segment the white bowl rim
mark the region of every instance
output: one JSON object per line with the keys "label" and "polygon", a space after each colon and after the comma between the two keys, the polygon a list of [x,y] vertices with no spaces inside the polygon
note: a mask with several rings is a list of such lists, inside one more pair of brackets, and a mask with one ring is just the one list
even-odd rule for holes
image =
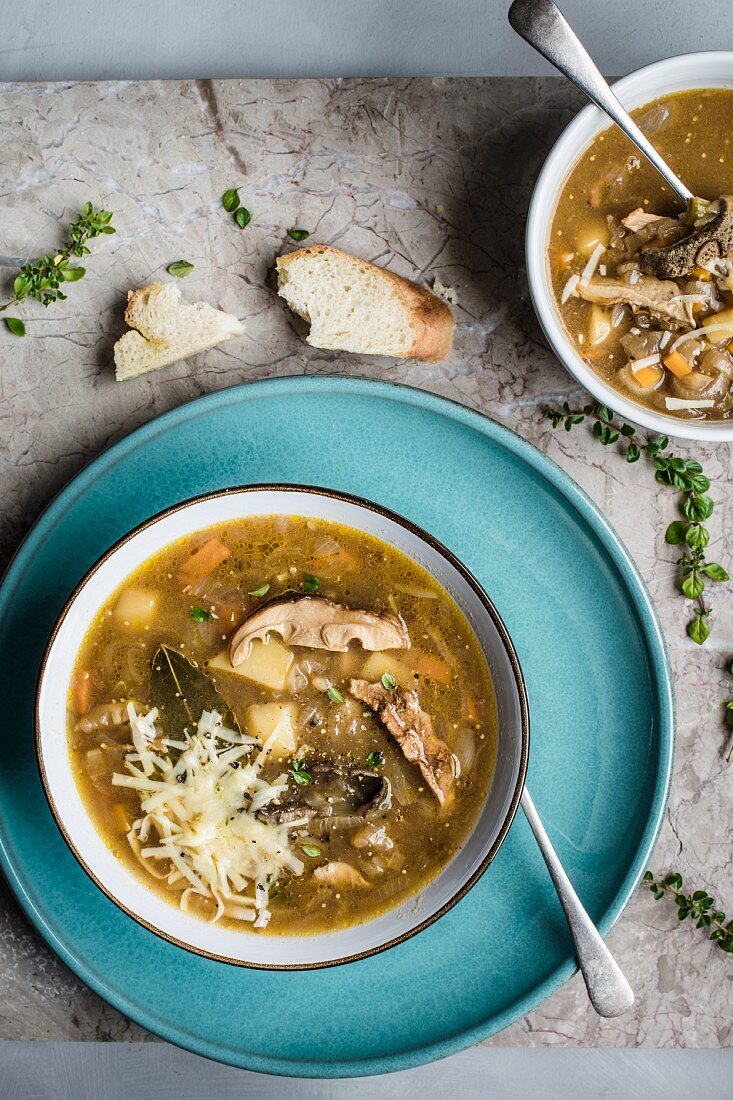
{"label": "white bowl rim", "polygon": [[[530,203],[526,231],[525,246],[530,294],[537,317],[553,352],[569,372],[596,400],[611,408],[625,419],[663,435],[706,442],[733,440],[733,421],[686,421],[644,408],[610,386],[584,362],[566,333],[559,314],[547,267],[547,242],[558,199],[565,180],[583,152],[599,132],[613,124],[599,107],[589,104],[578,113],[558,138],[545,161],[535,185]],[[701,88],[733,87],[733,51],[710,51],[681,54],[652,63],[632,72],[611,86],[626,108],[635,109],[666,93]],[[728,74],[705,77],[709,69]]]}
{"label": "white bowl rim", "polygon": [[[189,952],[215,961],[250,969],[278,971],[315,970],[347,964],[379,954],[408,940],[433,924],[457,904],[481,878],[497,855],[514,821],[525,784],[529,758],[530,736],[529,704],[521,664],[508,631],[493,602],[475,576],[452,551],[422,527],[388,508],[355,494],[329,488],[293,483],[258,483],[228,487],[196,495],[162,510],[142,521],[114,542],[89,568],[70,594],[56,620],[45,647],[38,674],[34,706],[34,735],[36,759],[45,798],[61,836],[83,871],[112,903],[135,922],[162,939]],[[242,493],[264,491],[302,493],[326,496],[364,508],[393,522],[424,541],[453,567],[472,590],[493,624],[507,657],[517,695],[519,718],[519,749],[516,778],[505,816],[486,855],[461,885],[437,910],[402,933],[375,946],[334,959],[292,963],[257,962],[220,954],[187,942],[158,927],[127,906],[93,871],[78,849],[68,830],[52,795],[43,755],[43,736],[41,728],[41,707],[46,675],[54,642],[80,594],[90,580],[115,552],[157,522],[198,503]],[[478,818],[472,832],[478,827]]]}

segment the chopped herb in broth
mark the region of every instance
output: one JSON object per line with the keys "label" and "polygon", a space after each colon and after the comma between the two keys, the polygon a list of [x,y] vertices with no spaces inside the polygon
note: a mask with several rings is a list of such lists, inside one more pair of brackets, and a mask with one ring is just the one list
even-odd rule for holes
{"label": "chopped herb in broth", "polygon": [[614,126],[603,131],[584,152],[566,181],[553,222],[549,252],[551,274],[564,325],[579,354],[598,375],[624,395],[652,409],[681,419],[733,419],[733,152],[730,130],[733,101],[732,89],[702,89],[666,96],[632,113],[675,172],[697,196],[686,211],[652,167]]}
{"label": "chopped herb in broth", "polygon": [[497,740],[493,690],[483,655],[462,613],[439,585],[417,564],[371,535],[324,521],[276,515],[226,523],[168,546],[130,576],[93,621],[79,653],[69,694],[69,744],[77,782],[97,829],[120,859],[160,894],[193,914],[261,933],[308,934],[360,922],[409,899],[438,873],[468,837],[491,779]]}

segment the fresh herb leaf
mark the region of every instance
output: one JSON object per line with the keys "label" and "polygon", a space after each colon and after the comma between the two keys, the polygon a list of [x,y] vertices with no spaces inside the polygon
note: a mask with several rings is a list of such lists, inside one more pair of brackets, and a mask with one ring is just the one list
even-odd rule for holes
{"label": "fresh herb leaf", "polygon": [[237,188],[233,188],[227,190],[222,197],[222,204],[225,210],[229,213],[234,213],[238,208],[240,204],[239,191]]}
{"label": "fresh herb leaf", "polygon": [[196,622],[206,622],[211,619],[211,615],[209,611],[199,606],[194,606],[189,613],[189,617]]}
{"label": "fresh herb leaf", "polygon": [[327,689],[327,694],[330,700],[335,704],[344,704],[344,696],[331,684]]}
{"label": "fresh herb leaf", "polygon": [[300,242],[306,239],[310,236],[310,232],[300,228],[291,228],[286,231],[290,237],[297,242]]}
{"label": "fresh herb leaf", "polygon": [[168,265],[167,269],[168,273],[177,278],[183,278],[189,275],[194,269],[194,265],[187,261],[183,260],[179,260]]}
{"label": "fresh herb leaf", "polygon": [[291,772],[296,783],[300,786],[307,786],[312,785],[314,781],[312,776],[306,767],[304,761],[295,759],[292,763],[291,768]]}
{"label": "fresh herb leaf", "polygon": [[270,583],[265,583],[255,589],[248,592],[249,595],[253,597],[262,597],[268,593],[271,587]]}
{"label": "fresh herb leaf", "polygon": [[697,890],[689,894],[683,893],[683,877],[677,872],[672,872],[663,877],[656,878],[650,870],[643,875],[643,881],[657,901],[669,894],[677,907],[678,920],[692,919],[698,929],[712,929],[708,937],[727,953],[733,953],[733,921],[727,921],[725,913],[717,909],[715,900],[706,890]]}
{"label": "fresh herb leaf", "polygon": [[384,753],[380,750],[376,750],[369,753],[366,759],[367,766],[371,768],[381,767],[384,762]]}
{"label": "fresh herb leaf", "polygon": [[6,326],[13,335],[21,337],[26,334],[26,330],[24,322],[21,319],[13,317],[5,317],[4,320]]}
{"label": "fresh herb leaf", "polygon": [[665,536],[665,540],[668,544],[677,545],[686,541],[687,531],[691,525],[685,521],[678,520],[672,522],[668,527]]}
{"label": "fresh herb leaf", "polygon": [[690,600],[694,600],[700,597],[705,587],[704,581],[697,572],[693,571],[682,581],[681,587],[684,595]]}
{"label": "fresh herb leaf", "polygon": [[695,618],[688,623],[687,632],[692,641],[701,646],[708,638],[710,631],[706,615],[698,612]]}
{"label": "fresh herb leaf", "polygon": [[306,592],[313,593],[318,592],[322,584],[316,576],[306,575],[303,581],[303,587]]}
{"label": "fresh herb leaf", "polygon": [[248,209],[243,206],[236,210],[235,219],[240,228],[244,229],[251,221],[251,214]]}
{"label": "fresh herb leaf", "polygon": [[657,483],[677,490],[683,494],[680,504],[685,518],[670,522],[665,534],[665,541],[670,545],[682,545],[686,551],[678,560],[680,589],[685,597],[696,602],[693,619],[687,623],[687,635],[697,644],[703,644],[709,636],[711,609],[704,596],[706,588],[705,578],[719,583],[729,580],[728,572],[718,563],[706,561],[704,552],[710,541],[710,534],[704,523],[713,513],[715,503],[707,493],[711,484],[698,461],[664,453],[670,444],[667,436],[652,437],[643,444],[636,441],[636,429],[625,423],[618,424],[611,409],[596,402],[589,403],[580,410],[572,410],[566,400],[560,409],[549,409],[547,413],[554,429],[562,425],[568,431],[589,417],[593,422],[593,434],[604,447],[622,440],[626,447],[627,462],[637,462],[644,454],[651,461]]}
{"label": "fresh herb leaf", "polygon": [[321,850],[318,846],[307,844],[303,844],[301,848],[305,855],[309,856],[311,858],[318,858],[321,854]]}
{"label": "fresh herb leaf", "polygon": [[386,672],[382,675],[381,680],[382,686],[387,690],[394,690],[397,686],[397,679],[391,674]]}
{"label": "fresh herb leaf", "polygon": [[[66,295],[61,289],[63,284],[80,280],[86,273],[86,267],[69,267],[71,257],[81,257],[90,253],[88,242],[102,234],[113,234],[117,231],[110,223],[113,216],[112,211],[96,210],[91,202],[87,202],[74,222],[70,223],[67,240],[55,254],[47,254],[23,264],[13,283],[13,298],[0,306],[0,313],[30,296],[46,307],[57,300],[66,300]],[[15,318],[6,318],[7,327],[16,335],[24,335],[25,329],[21,332],[22,322]]]}
{"label": "fresh herb leaf", "polygon": [[78,281],[86,275],[86,268],[81,266],[77,266],[70,268],[64,265],[59,265],[63,280],[66,282],[73,282]]}

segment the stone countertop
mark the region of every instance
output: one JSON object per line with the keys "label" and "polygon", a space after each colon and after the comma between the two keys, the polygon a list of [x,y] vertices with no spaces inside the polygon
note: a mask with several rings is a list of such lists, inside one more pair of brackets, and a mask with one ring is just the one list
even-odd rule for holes
{"label": "stone countertop", "polygon": [[[547,404],[584,397],[546,347],[528,299],[523,259],[524,220],[533,182],[551,144],[581,103],[577,94],[559,79],[433,79],[148,82],[88,84],[0,85],[0,268],[6,292],[21,258],[52,250],[85,200],[113,210],[118,234],[93,241],[86,279],[69,287],[69,299],[46,310],[31,301],[16,310],[28,323],[23,341],[0,331],[1,555],[6,561],[44,505],[93,455],[149,418],[201,394],[253,379],[300,373],[352,373],[419,386],[465,403],[505,423],[559,462],[600,505],[630,549],[652,592],[671,650],[678,701],[677,756],[672,796],[653,862],[654,869],[678,868],[688,880],[733,906],[730,850],[731,784],[725,761],[724,701],[733,693],[725,668],[733,654],[733,608],[729,588],[718,589],[712,638],[699,650],[685,636],[686,607],[675,589],[675,549],[664,545],[663,532],[675,514],[674,493],[660,490],[643,461],[630,467],[614,449],[601,449],[586,429],[554,433],[544,415]],[[578,976],[535,1012],[491,1040],[491,1044],[706,1047],[731,1045],[730,968],[717,947],[643,890],[632,901],[608,940],[637,993],[634,1010],[615,1021],[595,1017]],[[272,263],[295,225],[309,229],[313,240],[335,244],[405,275],[454,287],[458,296],[455,348],[447,360],[436,365],[363,358],[309,348],[272,287]],[[31,930],[4,886],[0,890],[0,1039],[141,1040],[152,1038],[86,989]],[[127,289],[163,277],[168,264],[183,257],[196,266],[181,287],[187,297],[205,299],[245,319],[246,335],[196,359],[125,384],[115,383],[110,350],[120,332]],[[678,446],[679,453],[700,458],[713,483],[712,557],[728,564],[733,558],[730,446]],[[253,222],[241,232],[221,208],[220,195],[237,184]]]}

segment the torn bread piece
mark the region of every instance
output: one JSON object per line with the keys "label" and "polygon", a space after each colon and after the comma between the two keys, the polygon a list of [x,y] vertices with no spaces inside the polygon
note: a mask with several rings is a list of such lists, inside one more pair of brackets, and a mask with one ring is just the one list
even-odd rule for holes
{"label": "torn bread piece", "polygon": [[314,347],[429,361],[441,361],[451,349],[455,323],[449,306],[431,290],[330,246],[311,245],[282,256],[277,259],[278,291],[291,309],[311,325],[307,343]]}
{"label": "torn bread piece", "polygon": [[125,332],[113,347],[117,381],[129,379],[190,357],[244,332],[244,328],[236,317],[216,309],[204,302],[189,303],[182,300],[179,288],[169,283],[154,283],[135,291],[129,291],[125,320],[132,331]]}

